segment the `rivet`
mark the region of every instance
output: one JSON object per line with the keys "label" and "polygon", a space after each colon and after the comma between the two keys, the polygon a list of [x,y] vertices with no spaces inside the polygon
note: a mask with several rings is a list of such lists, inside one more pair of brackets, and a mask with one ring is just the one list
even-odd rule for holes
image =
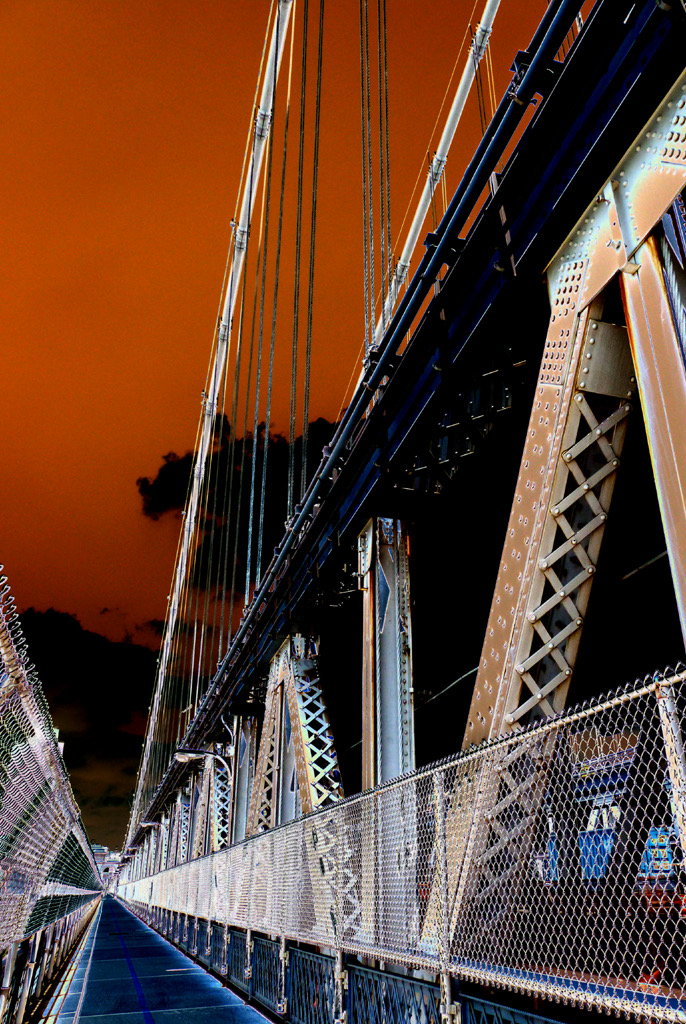
{"label": "rivet", "polygon": [[612,465],[616,467],[618,465],[618,461],[619,460],[615,459],[612,461]]}
{"label": "rivet", "polygon": [[543,696],[542,692],[538,692],[536,696],[536,700],[540,702],[543,698]]}
{"label": "rivet", "polygon": [[508,724],[512,724],[514,720],[514,716],[510,714],[509,713],[506,717],[506,721]]}
{"label": "rivet", "polygon": [[582,371],[585,375],[586,374],[589,372],[589,368],[587,367],[583,367]]}
{"label": "rivet", "polygon": [[576,401],[578,402],[582,402],[583,398],[582,396],[578,395],[576,395]]}
{"label": "rivet", "polygon": [[596,340],[595,338],[591,337],[589,340],[589,344],[592,345],[594,345]]}
{"label": "rivet", "polygon": [[543,569],[547,569],[548,565],[547,561],[543,560],[540,563],[540,568]]}
{"label": "rivet", "polygon": [[548,645],[547,645],[550,650],[554,649],[554,645],[555,646],[553,642],[549,642]]}
{"label": "rivet", "polygon": [[590,488],[588,482],[583,485],[583,489],[586,493]]}
{"label": "rivet", "polygon": [[576,619],[576,625],[581,625],[583,620],[580,617]]}
{"label": "rivet", "polygon": [[566,596],[565,590],[563,588],[561,591],[560,589],[559,595],[562,597]]}
{"label": "rivet", "polygon": [[534,622],[536,621],[536,617],[535,613],[529,613],[528,617],[529,621],[533,623]]}
{"label": "rivet", "polygon": [[585,382],[581,381],[579,384],[579,388],[581,389],[585,388]]}
{"label": "rivet", "polygon": [[571,458],[571,454],[570,452],[566,452],[563,454],[563,458],[565,461],[569,461]]}
{"label": "rivet", "polygon": [[631,397],[633,396],[633,392],[634,391],[630,390],[628,391],[627,392],[627,397]]}
{"label": "rivet", "polygon": [[571,669],[566,669],[565,671],[565,675],[568,676],[572,675],[571,674]]}
{"label": "rivet", "polygon": [[601,521],[606,521],[607,515],[603,513],[600,517]]}
{"label": "rivet", "polygon": [[524,668],[523,664],[521,664],[516,666],[516,671],[519,675],[524,673]]}
{"label": "rivet", "polygon": [[589,566],[587,569],[587,573],[590,575],[594,573],[595,571],[595,567],[593,566]]}
{"label": "rivet", "polygon": [[596,435],[599,436],[601,435],[602,431],[600,427],[597,427],[595,431]]}
{"label": "rivet", "polygon": [[555,516],[559,515],[560,511],[558,506],[551,508],[551,513],[554,517]]}

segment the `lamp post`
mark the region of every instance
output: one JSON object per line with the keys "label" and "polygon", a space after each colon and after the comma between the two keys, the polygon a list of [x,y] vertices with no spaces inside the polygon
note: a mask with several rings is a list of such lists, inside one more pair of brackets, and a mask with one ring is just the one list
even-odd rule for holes
{"label": "lamp post", "polygon": [[[217,760],[222,764],[226,771],[228,776],[231,777],[231,769],[228,763],[223,756],[214,752],[189,748],[178,748],[175,753],[175,760],[181,763],[187,763],[207,757],[211,757]],[[229,757],[233,752],[232,748]]]}

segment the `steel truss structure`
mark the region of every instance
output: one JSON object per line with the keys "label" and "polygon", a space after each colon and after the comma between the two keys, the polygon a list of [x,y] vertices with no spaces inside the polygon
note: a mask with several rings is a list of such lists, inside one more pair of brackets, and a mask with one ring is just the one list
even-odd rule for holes
{"label": "steel truss structure", "polygon": [[[585,1008],[607,1008],[653,1022],[682,1020],[686,974],[683,956],[685,891],[682,870],[686,832],[679,804],[686,790],[686,764],[680,728],[686,697],[686,671],[670,672],[614,696],[473,749],[454,758],[253,837],[213,855],[121,885],[120,896],[141,915],[199,950],[198,929],[222,929],[220,972],[226,973],[234,953],[225,932],[241,928],[248,936],[242,969],[255,986],[272,985],[265,1004],[280,1006],[280,948],[288,941],[388,962],[442,976],[553,998]],[[265,936],[277,937],[272,967],[263,961]],[[385,857],[380,839],[395,852],[408,848],[408,858]],[[326,845],[326,867],[322,867],[322,843],[328,835],[337,841]],[[504,797],[518,781],[519,802]]]}
{"label": "steel truss structure", "polygon": [[[364,1001],[373,1020],[510,1020],[507,1008],[469,1004],[456,985],[483,985],[650,1021],[683,1021],[686,1008],[684,959],[686,796],[683,671],[660,673],[616,695],[565,713],[578,674],[589,617],[603,618],[603,605],[594,606],[608,526],[621,509],[622,462],[633,432],[645,430],[681,628],[686,637],[686,450],[680,441],[686,416],[686,77],[671,31],[683,14],[644,3],[598,4],[563,63],[554,59],[579,4],[552,2],[531,47],[514,61],[515,78],[445,216],[377,351],[370,354],[360,386],[183,741],[206,757],[201,772],[171,764],[150,802],[131,823],[132,856],[119,893],[139,914],[275,1011],[294,1021],[355,1020]],[[520,367],[540,362],[514,495],[464,733],[462,754],[414,772],[416,737],[408,530],[402,512],[420,490],[436,497],[455,479],[460,459],[486,442],[495,422],[526,389]],[[337,563],[361,592],[362,795],[344,797],[316,643],[296,632],[325,601]],[[546,337],[520,343],[523,358],[502,340],[513,303],[521,315],[544,273],[550,305]],[[500,177],[489,177],[536,90],[544,100]],[[227,713],[234,716],[221,809],[213,805]],[[604,51],[613,53],[606,75],[590,77],[587,70]],[[259,748],[257,693],[268,674]],[[490,179],[491,194],[468,231],[465,227]],[[367,970],[367,961],[382,961],[391,971]],[[607,639],[608,660],[622,638]],[[210,837],[208,813],[222,823]],[[156,819],[169,842],[154,839]]]}

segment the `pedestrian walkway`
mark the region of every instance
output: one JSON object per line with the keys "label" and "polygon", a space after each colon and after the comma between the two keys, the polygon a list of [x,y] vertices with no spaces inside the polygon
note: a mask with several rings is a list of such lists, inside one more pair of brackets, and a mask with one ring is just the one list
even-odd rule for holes
{"label": "pedestrian walkway", "polygon": [[107,896],[104,900],[96,923],[83,949],[68,995],[60,1009],[57,1024],[224,1024],[265,1024],[265,1018],[141,921],[113,897]]}

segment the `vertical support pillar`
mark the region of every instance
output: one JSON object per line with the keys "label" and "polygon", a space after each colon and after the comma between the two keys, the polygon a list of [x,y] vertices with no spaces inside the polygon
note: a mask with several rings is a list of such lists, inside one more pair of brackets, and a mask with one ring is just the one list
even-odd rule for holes
{"label": "vertical support pillar", "polygon": [[409,542],[403,524],[395,519],[378,518],[370,521],[358,538],[359,584],[363,592],[363,762],[362,775],[363,789],[371,788],[415,768],[409,563]]}
{"label": "vertical support pillar", "polygon": [[256,723],[254,718],[236,716],[234,720],[235,753],[234,758],[234,775],[231,830],[231,841],[235,843],[244,839],[247,833],[248,819],[256,753]]}
{"label": "vertical support pillar", "polygon": [[675,283],[669,292],[664,270],[664,261],[669,252],[661,252],[656,238],[652,235],[634,254],[631,272],[621,274],[621,284],[629,334],[657,490],[660,509],[683,634],[686,641],[686,546],[682,543],[686,530],[686,447],[683,442],[683,426],[686,421],[686,369],[684,358],[686,339],[680,339],[672,309],[680,305],[682,316],[684,299]]}

